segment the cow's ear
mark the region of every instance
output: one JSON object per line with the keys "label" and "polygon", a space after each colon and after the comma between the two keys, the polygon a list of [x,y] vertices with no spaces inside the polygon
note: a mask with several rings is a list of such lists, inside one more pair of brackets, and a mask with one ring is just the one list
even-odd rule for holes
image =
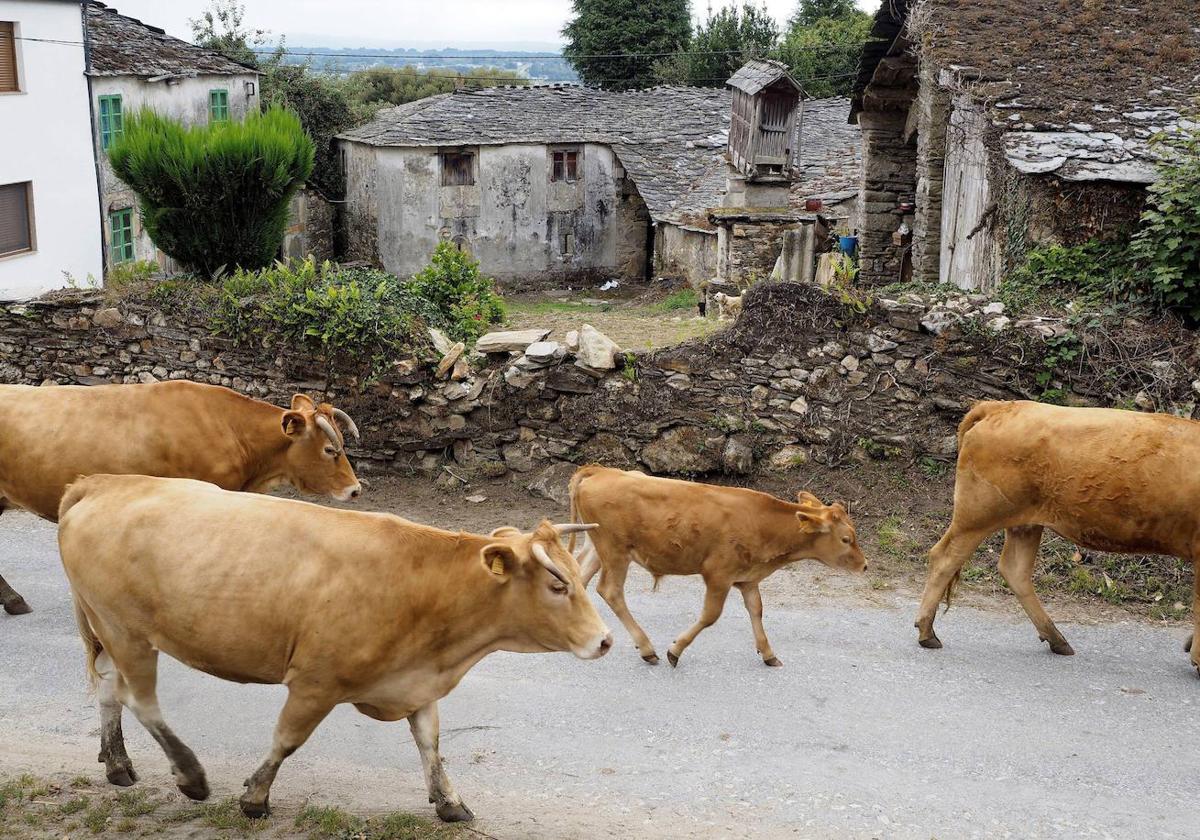
{"label": "cow's ear", "polygon": [[300,411],[286,411],[282,418],[281,426],[284,433],[290,437],[297,437],[304,433],[307,422],[305,416]]}
{"label": "cow's ear", "polygon": [[802,505],[809,506],[824,507],[824,505],[818,497],[807,491],[801,491],[797,492],[797,502]]}
{"label": "cow's ear", "polygon": [[803,510],[796,512],[796,518],[800,524],[801,530],[807,533],[826,533],[830,531],[831,527],[829,522],[822,514]]}
{"label": "cow's ear", "polygon": [[520,531],[516,528],[511,526],[502,526],[493,530],[490,535],[494,537],[505,536],[512,536],[519,535]]}
{"label": "cow's ear", "polygon": [[305,394],[298,393],[293,396],[291,403],[291,411],[311,411],[315,410],[316,406],[313,400]]}
{"label": "cow's ear", "polygon": [[504,578],[512,574],[518,562],[517,555],[510,546],[506,544],[497,543],[485,546],[481,554],[482,562],[485,568],[492,574],[500,578]]}

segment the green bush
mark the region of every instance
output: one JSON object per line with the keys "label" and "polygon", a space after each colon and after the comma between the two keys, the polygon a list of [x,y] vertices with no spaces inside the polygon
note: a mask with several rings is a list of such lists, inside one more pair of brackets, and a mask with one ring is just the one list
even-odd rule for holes
{"label": "green bush", "polygon": [[108,151],[115,173],[138,194],[143,225],[160,250],[196,271],[212,276],[221,268],[259,269],[270,265],[278,252],[287,223],[289,200],[313,170],[314,146],[295,115],[274,107],[263,114],[252,114],[243,122],[221,122],[189,127],[150,111],[142,111],[126,121],[124,134]]}
{"label": "green bush", "polygon": [[1164,304],[1182,311],[1195,320],[1200,320],[1200,127],[1195,127],[1159,141],[1165,160],[1160,166],[1160,180],[1150,187],[1148,205],[1142,216],[1140,229],[1133,241],[1133,255],[1145,269],[1147,283]]}
{"label": "green bush", "polygon": [[481,275],[478,262],[449,242],[442,242],[435,248],[430,264],[412,277],[411,288],[413,293],[432,304],[438,311],[449,315],[448,331],[455,339],[472,340],[487,331],[491,325],[504,321],[505,311],[502,298],[495,292],[494,281]]}
{"label": "green bush", "polygon": [[1024,263],[1003,280],[998,291],[1000,299],[1013,311],[1049,307],[1060,307],[1074,300],[1089,306],[1096,306],[1115,301],[1137,298],[1139,291],[1127,239],[1118,239],[1111,241],[1091,240],[1079,246],[1048,245],[1028,251]]}

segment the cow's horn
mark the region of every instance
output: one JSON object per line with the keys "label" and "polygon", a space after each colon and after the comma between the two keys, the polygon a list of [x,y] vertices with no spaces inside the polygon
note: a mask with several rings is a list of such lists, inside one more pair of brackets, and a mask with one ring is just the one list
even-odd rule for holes
{"label": "cow's horn", "polygon": [[341,448],[342,442],[333,426],[325,417],[318,414],[315,419],[317,425],[327,436],[336,447]]}
{"label": "cow's horn", "polygon": [[347,413],[337,408],[333,408],[332,411],[334,418],[341,423],[350,434],[354,437],[356,441],[361,441],[361,437],[358,429],[355,423]]}
{"label": "cow's horn", "polygon": [[566,524],[556,524],[553,526],[560,535],[570,534],[580,532],[584,532],[594,530],[600,527],[598,523],[570,523]]}
{"label": "cow's horn", "polygon": [[535,542],[530,548],[535,558],[555,577],[564,584],[568,583],[567,579],[551,558],[543,546]]}

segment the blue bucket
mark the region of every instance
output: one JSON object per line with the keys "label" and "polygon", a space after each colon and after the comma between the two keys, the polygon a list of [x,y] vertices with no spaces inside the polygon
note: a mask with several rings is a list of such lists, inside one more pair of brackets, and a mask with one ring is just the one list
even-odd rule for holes
{"label": "blue bucket", "polygon": [[851,235],[839,236],[839,248],[842,253],[852,256],[856,253],[858,242],[858,237]]}

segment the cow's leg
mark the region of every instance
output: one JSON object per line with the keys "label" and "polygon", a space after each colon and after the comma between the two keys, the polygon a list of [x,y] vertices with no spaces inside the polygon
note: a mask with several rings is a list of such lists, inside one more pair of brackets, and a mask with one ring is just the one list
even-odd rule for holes
{"label": "cow's leg", "polygon": [[119,698],[124,689],[122,677],[105,650],[97,655],[95,666],[100,678],[97,687],[101,724],[101,746],[98,761],[105,764],[107,778],[110,783],[125,787],[134,784],[138,778],[126,750],[122,728],[123,707]]}
{"label": "cow's leg", "polygon": [[752,626],[755,638],[756,648],[766,665],[774,667],[782,666],[782,662],[774,655],[762,622],[763,607],[760,590],[757,581],[750,581],[736,584],[742,595]]}
{"label": "cow's leg", "polygon": [[1046,612],[1035,591],[1032,578],[1037,553],[1043,533],[1043,526],[1033,525],[1006,529],[1004,546],[999,562],[999,570],[1038,631],[1040,640],[1049,642],[1052,652],[1062,655],[1073,655],[1074,652]]}
{"label": "cow's leg", "polygon": [[932,649],[941,648],[942,644],[934,632],[933,625],[938,604],[971,556],[992,531],[984,529],[968,530],[959,528],[952,520],[951,526],[929,553],[929,567],[919,612],[915,625],[919,632],[919,644],[923,647]]}
{"label": "cow's leg", "polygon": [[1191,662],[1196,669],[1198,675],[1200,675],[1200,644],[1194,644],[1195,639],[1200,638],[1200,558],[1193,560],[1194,574],[1193,619],[1193,633],[1186,642],[1185,649],[1191,656]]}
{"label": "cow's leg", "polygon": [[277,721],[272,746],[267,758],[243,784],[247,789],[240,798],[239,804],[244,815],[250,818],[262,818],[270,813],[269,800],[270,788],[283,761],[305,743],[315,729],[333,708],[333,704],[323,697],[292,685],[289,689],[288,697]]}
{"label": "cow's leg", "polygon": [[156,691],[158,653],[145,641],[118,645],[108,644],[107,648],[122,678],[118,683],[117,690],[122,703],[133,712],[135,716],[162,748],[168,759],[179,790],[194,801],[208,798],[209,790],[204,771],[191,749],[181,742],[164,721],[158,703]]}
{"label": "cow's leg", "polygon": [[473,820],[474,816],[455,791],[445,772],[439,750],[439,716],[436,702],[432,702],[410,715],[408,719],[413,738],[418,748],[421,758],[430,801],[434,805],[439,818],[447,822],[461,822]]}
{"label": "cow's leg", "polygon": [[617,564],[601,564],[601,571],[597,591],[610,607],[634,640],[643,659],[650,664],[658,664],[659,659],[649,637],[632,616],[626,604],[624,593],[624,589],[629,563],[629,556],[623,556]]}
{"label": "cow's leg", "polygon": [[672,666],[677,666],[679,659],[687,648],[701,631],[715,623],[721,615],[731,584],[727,582],[720,583],[706,579],[706,595],[700,618],[691,628],[677,639],[668,650],[668,660]]}
{"label": "cow's leg", "polygon": [[[22,596],[18,593],[0,575],[0,604],[9,615],[20,615],[30,613],[31,609]],[[8,506],[8,501],[0,496],[0,515]]]}

